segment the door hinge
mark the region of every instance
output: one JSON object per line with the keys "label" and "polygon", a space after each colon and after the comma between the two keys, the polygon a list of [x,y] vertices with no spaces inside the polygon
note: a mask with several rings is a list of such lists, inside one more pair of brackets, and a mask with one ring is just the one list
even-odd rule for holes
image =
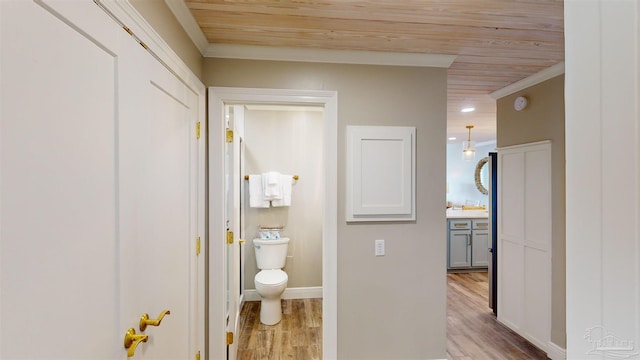
{"label": "door hinge", "polygon": [[196,242],[196,253],[198,256],[201,252],[201,238],[199,237],[197,237]]}
{"label": "door hinge", "polygon": [[202,123],[198,122],[196,124],[196,135],[197,139],[200,139],[201,135],[201,124]]}
{"label": "door hinge", "polygon": [[226,339],[227,345],[229,345],[233,344],[234,339],[234,335],[233,332],[227,332],[226,335]]}
{"label": "door hinge", "polygon": [[234,240],[234,235],[233,231],[228,230],[226,236],[226,240],[227,244],[233,244]]}
{"label": "door hinge", "polygon": [[198,351],[195,356],[195,360],[200,360],[200,351]]}
{"label": "door hinge", "polygon": [[234,135],[233,131],[234,130],[228,129],[226,131],[226,142],[228,143],[232,143],[233,141]]}
{"label": "door hinge", "polygon": [[132,36],[134,35],[131,29],[126,26],[122,25],[123,29],[130,35]]}

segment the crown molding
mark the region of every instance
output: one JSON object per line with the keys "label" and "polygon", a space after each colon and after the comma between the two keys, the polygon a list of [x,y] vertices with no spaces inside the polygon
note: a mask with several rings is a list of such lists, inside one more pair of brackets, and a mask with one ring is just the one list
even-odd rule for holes
{"label": "crown molding", "polygon": [[260,60],[335,63],[379,65],[411,66],[448,68],[457,57],[453,55],[406,53],[363,51],[341,50],[306,48],[299,48],[277,47],[245,45],[211,44],[204,55],[206,57]]}
{"label": "crown molding", "polygon": [[95,0],[95,2],[109,14],[116,22],[129,28],[134,38],[145,43],[149,52],[168,69],[180,79],[193,91],[197,94],[204,93],[205,89],[204,85],[164,40],[131,4],[128,0]]}
{"label": "crown molding", "polygon": [[195,45],[203,56],[208,48],[209,44],[205,36],[192,15],[188,7],[184,1],[164,0],[164,1]]}
{"label": "crown molding", "polygon": [[490,97],[494,99],[498,99],[512,94],[525,89],[562,74],[565,72],[565,65],[563,61],[528,77],[489,94]]}

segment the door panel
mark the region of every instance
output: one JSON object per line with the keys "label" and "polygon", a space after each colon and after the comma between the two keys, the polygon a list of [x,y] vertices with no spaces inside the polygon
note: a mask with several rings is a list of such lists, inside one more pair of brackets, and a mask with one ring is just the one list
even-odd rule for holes
{"label": "door panel", "polygon": [[[122,293],[122,320],[125,328],[133,327],[138,331],[138,320],[142,314],[148,313],[151,318],[156,318],[164,310],[171,311],[157,327],[148,327],[145,332],[150,337],[148,342],[140,344],[136,353],[137,358],[170,359],[190,357],[189,349],[192,321],[189,304],[193,302],[190,287],[191,268],[195,254],[194,248],[196,215],[192,208],[195,198],[192,156],[195,143],[195,122],[191,115],[195,104],[188,97],[183,85],[155,61],[151,59],[141,47],[133,45],[139,56],[135,61],[123,61],[122,69],[137,73],[135,86],[130,86],[126,91],[135,93],[129,95],[135,102],[123,110],[123,116],[132,120],[121,124],[120,183],[123,209],[121,213],[122,261],[121,284],[127,291]],[[142,62],[144,70],[139,69]]]}
{"label": "door panel", "polygon": [[[121,340],[116,331],[117,323],[118,251],[116,193],[116,69],[113,55],[70,27],[43,7],[29,2],[1,2],[2,67],[1,182],[2,217],[1,240],[1,305],[2,331],[1,358],[68,358],[71,350],[77,358],[115,358],[120,352],[114,345]],[[87,17],[101,15],[99,8],[87,9]],[[65,51],[60,51],[60,43],[65,43]],[[90,332],[93,336],[80,336],[84,332]],[[98,20],[96,26],[106,25]],[[106,47],[114,44],[101,43]]]}
{"label": "door panel", "polygon": [[471,266],[478,267],[487,267],[489,264],[489,230],[472,230],[472,261]]}
{"label": "door panel", "polygon": [[450,230],[449,251],[449,268],[467,267],[471,266],[471,262],[470,245],[469,240],[471,236],[471,230]]}
{"label": "door panel", "polygon": [[226,278],[227,284],[227,331],[233,333],[234,341],[228,346],[227,359],[232,360],[236,360],[237,350],[237,344],[239,337],[240,289],[240,246],[239,237],[241,233],[240,222],[240,185],[241,181],[240,166],[240,139],[239,132],[237,131],[235,118],[237,113],[242,111],[243,106],[230,106],[226,105],[224,110],[228,115],[227,128],[234,131],[233,141],[226,144],[225,171],[226,187],[226,221],[228,230],[233,232],[233,242],[227,245],[227,263],[226,270],[227,274]]}
{"label": "door panel", "polygon": [[146,312],[154,319],[164,309],[172,310],[159,326],[145,329],[150,341],[139,345],[135,358],[193,358],[194,350],[195,316],[194,275],[198,272],[193,243],[197,234],[197,152],[195,136],[197,97],[155,60],[92,1],[0,1],[1,34],[0,201],[0,285],[1,301],[0,358],[59,359],[127,359],[122,337],[130,326],[139,333],[139,317]]}

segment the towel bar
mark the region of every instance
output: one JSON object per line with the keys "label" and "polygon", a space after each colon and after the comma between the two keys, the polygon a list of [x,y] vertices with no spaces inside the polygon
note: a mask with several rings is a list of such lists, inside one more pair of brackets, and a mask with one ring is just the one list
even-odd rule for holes
{"label": "towel bar", "polygon": [[[291,176],[293,177],[293,179],[297,181],[300,178],[298,177],[300,176],[296,175]],[[245,175],[244,178],[245,180],[249,180],[249,175]]]}

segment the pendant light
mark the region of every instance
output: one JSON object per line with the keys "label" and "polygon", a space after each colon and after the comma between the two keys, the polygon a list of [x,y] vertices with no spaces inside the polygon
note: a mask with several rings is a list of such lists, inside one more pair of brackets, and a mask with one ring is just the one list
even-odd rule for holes
{"label": "pendant light", "polygon": [[475,126],[471,125],[467,125],[466,127],[468,130],[468,139],[467,141],[463,141],[463,160],[468,161],[473,161],[475,158],[475,153],[474,142],[471,141],[471,129]]}

